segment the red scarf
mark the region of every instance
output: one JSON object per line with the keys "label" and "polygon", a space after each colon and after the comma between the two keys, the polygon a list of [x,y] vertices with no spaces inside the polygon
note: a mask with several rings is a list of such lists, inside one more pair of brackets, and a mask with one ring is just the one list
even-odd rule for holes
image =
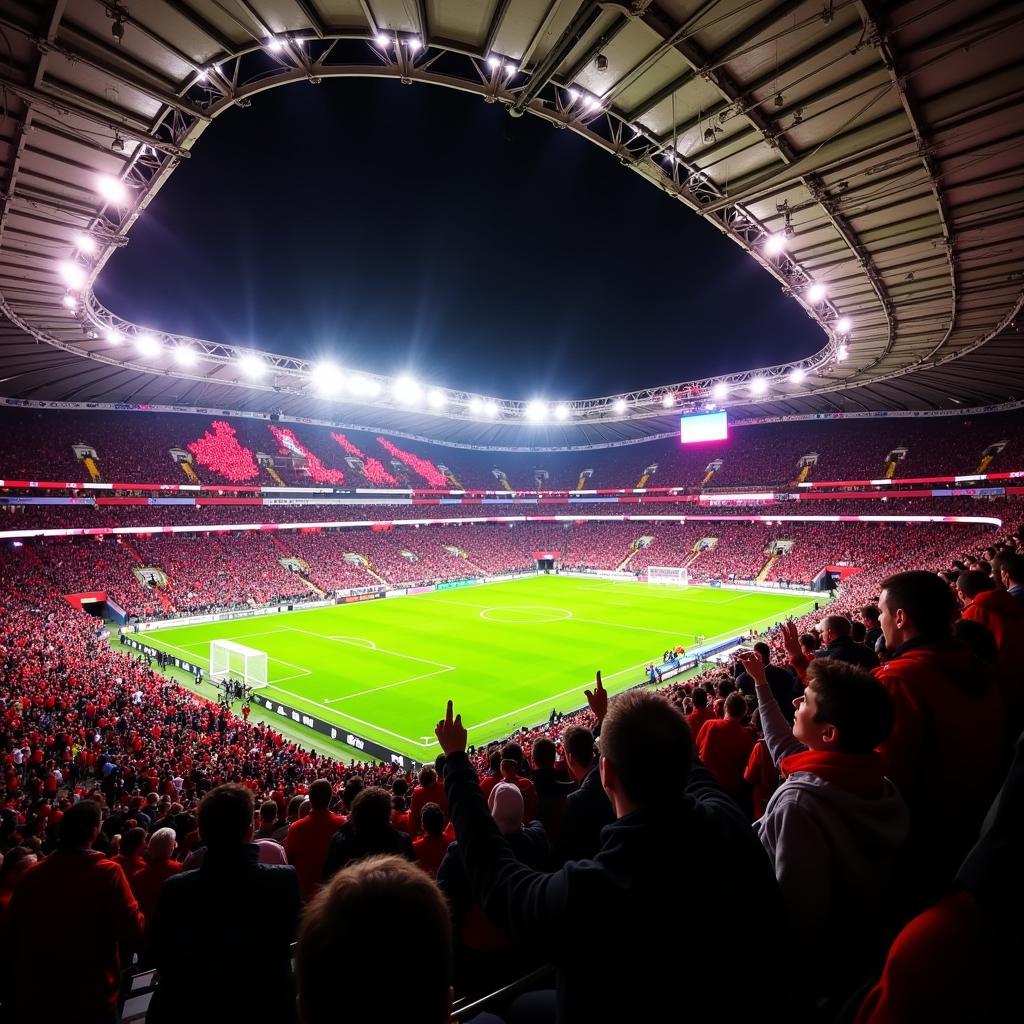
{"label": "red scarf", "polygon": [[884,776],[881,759],[875,751],[865,754],[856,754],[826,751],[807,750],[803,752],[783,757],[778,765],[786,777],[798,772],[808,772],[865,800],[882,796]]}

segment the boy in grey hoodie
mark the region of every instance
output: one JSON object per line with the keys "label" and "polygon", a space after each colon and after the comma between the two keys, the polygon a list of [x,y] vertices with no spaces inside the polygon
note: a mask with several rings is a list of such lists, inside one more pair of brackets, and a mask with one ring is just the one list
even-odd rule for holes
{"label": "boy in grey hoodie", "polygon": [[804,695],[794,701],[797,711],[791,729],[765,679],[764,664],[757,654],[745,654],[740,658],[755,682],[762,726],[770,755],[785,779],[754,826],[773,863],[787,909],[792,936],[814,967],[804,975],[813,980],[811,996],[855,985],[878,951],[885,922],[893,860],[909,829],[908,809],[892,782],[884,776],[881,759],[874,749],[892,731],[893,709],[886,689],[867,670],[828,658],[811,661]]}

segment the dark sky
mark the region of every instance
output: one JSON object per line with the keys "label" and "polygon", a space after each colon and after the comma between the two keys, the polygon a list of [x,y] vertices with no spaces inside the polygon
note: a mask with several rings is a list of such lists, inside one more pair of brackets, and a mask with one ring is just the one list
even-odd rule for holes
{"label": "dark sky", "polygon": [[230,110],[213,124],[132,229],[129,246],[110,260],[97,285],[99,298],[123,317],[157,328],[390,373],[409,371],[426,381],[511,397],[585,397],[796,358],[820,349],[824,338],[796,304],[735,243],[584,139],[528,116],[513,120],[498,106],[447,89],[356,79],[286,86],[256,96],[248,110]]}

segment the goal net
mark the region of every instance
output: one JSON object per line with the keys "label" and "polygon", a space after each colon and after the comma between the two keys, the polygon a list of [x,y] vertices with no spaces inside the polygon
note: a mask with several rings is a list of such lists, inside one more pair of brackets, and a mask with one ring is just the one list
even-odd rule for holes
{"label": "goal net", "polygon": [[239,681],[252,688],[262,688],[268,684],[268,654],[228,640],[215,640],[210,642],[210,682],[216,682],[228,678]]}
{"label": "goal net", "polygon": [[680,567],[671,567],[649,566],[647,574],[647,581],[652,584],[671,584],[684,586],[689,584],[688,569]]}

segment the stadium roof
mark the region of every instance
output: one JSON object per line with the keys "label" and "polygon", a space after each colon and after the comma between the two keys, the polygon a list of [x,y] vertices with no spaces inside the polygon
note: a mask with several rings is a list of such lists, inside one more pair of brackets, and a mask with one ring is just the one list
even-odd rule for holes
{"label": "stadium roof", "polygon": [[[1015,320],[1024,296],[1024,65],[1024,2],[791,0],[640,0],[630,5],[567,0],[482,0],[476,3],[381,0],[154,0],[126,5],[112,0],[6,0],[1,13],[0,86],[0,313],[0,395],[34,400],[179,404],[327,417],[455,440],[519,444],[636,438],[669,429],[679,405],[721,404],[744,416],[970,407],[1024,398],[1024,346]],[[310,89],[327,77],[382,77],[459,89],[575,131],[715,225],[750,253],[822,327],[822,350],[798,365],[738,369],[729,379],[653,383],[647,390],[544,409],[444,388],[423,388],[341,368],[335,379],[301,360],[266,353],[246,370],[238,350],[215,341],[156,334],[137,344],[137,330],[97,303],[90,285],[167,179],[224,111],[277,84]],[[642,259],[634,289],[642,291]]]}

